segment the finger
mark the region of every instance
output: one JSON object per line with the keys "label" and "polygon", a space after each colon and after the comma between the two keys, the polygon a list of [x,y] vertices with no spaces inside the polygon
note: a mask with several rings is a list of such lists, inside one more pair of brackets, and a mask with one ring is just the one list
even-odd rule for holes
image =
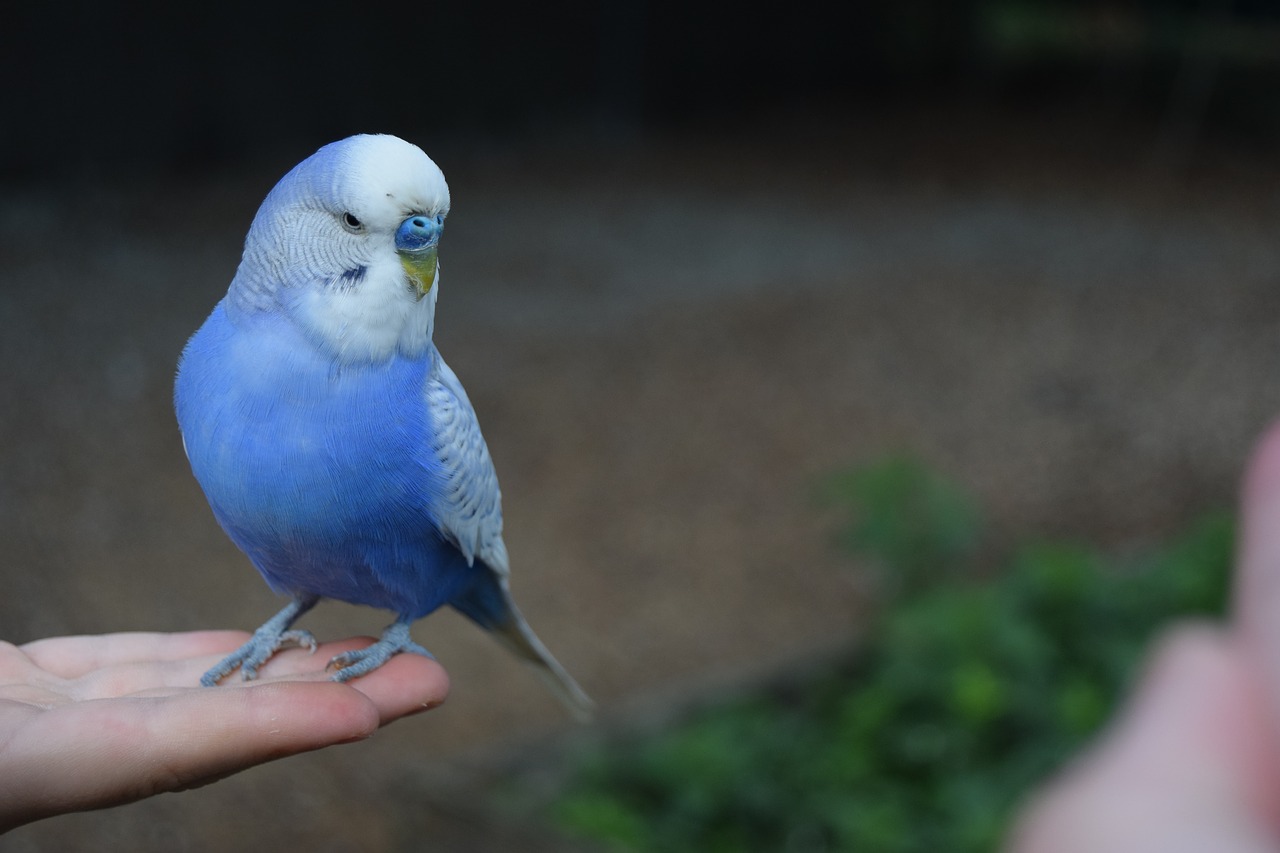
{"label": "finger", "polygon": [[1265,700],[1256,687],[1256,675],[1232,638],[1216,630],[1202,626],[1179,629],[1165,638],[1136,693],[1109,731],[1033,804],[1012,835],[1010,849],[1026,853],[1054,853],[1058,851],[1186,851],[1211,849],[1225,852],[1274,850],[1277,779]]}
{"label": "finger", "polygon": [[265,683],[246,690],[193,690],[162,698],[131,699],[67,705],[39,714],[0,751],[6,772],[0,779],[0,800],[4,813],[24,815],[24,821],[67,811],[101,807],[140,799],[157,793],[190,788],[272,759],[369,736],[380,724],[379,710],[367,696],[340,683]]}
{"label": "finger", "polygon": [[[82,701],[127,696],[162,696],[188,689],[211,689],[199,687],[201,676],[238,645],[217,652],[185,659],[164,659],[124,663],[104,667],[63,683],[60,688],[68,699]],[[314,650],[291,648],[278,652],[261,668],[257,680],[245,681],[234,671],[217,689],[275,681],[299,681],[322,682],[332,680],[325,668],[329,659],[340,653],[372,644],[374,640],[368,637],[356,637],[324,644]],[[410,686],[402,693],[397,693],[380,679],[371,689],[380,701],[385,701],[394,718],[410,712],[402,704],[420,697],[422,702],[440,704],[448,688],[448,679],[439,665],[418,655],[398,655],[382,668],[397,663],[393,672],[399,675],[416,674],[424,683]],[[411,658],[433,665],[425,668],[419,665],[407,667],[399,661]],[[222,633],[231,638],[248,638],[234,632],[206,632],[210,634]],[[200,648],[198,642],[190,648]]]}
{"label": "finger", "polygon": [[1233,608],[1236,624],[1246,652],[1256,658],[1269,696],[1280,721],[1280,421],[1269,430],[1256,448],[1243,484],[1241,526]]}
{"label": "finger", "polygon": [[240,631],[200,631],[180,633],[152,633],[138,632],[60,637],[37,640],[18,647],[35,665],[61,678],[77,678],[85,674],[105,667],[136,663],[148,663],[183,660],[198,656],[215,656],[227,654],[248,640],[249,635]]}
{"label": "finger", "polygon": [[[232,686],[270,680],[301,680],[324,681],[331,680],[332,672],[327,669],[328,661],[335,656],[351,650],[364,648],[376,642],[373,637],[359,636],[324,643],[313,649],[295,646],[289,646],[278,651],[259,668],[256,678],[252,681],[244,681],[239,670],[233,672],[222,681],[220,686]],[[183,662],[184,666],[175,668],[174,677],[179,685],[198,682],[200,677],[222,659],[223,655],[214,655]]]}
{"label": "finger", "polygon": [[451,685],[446,670],[436,661],[417,654],[399,654],[371,673],[346,683],[351,687],[367,696],[379,710],[381,724],[385,725],[401,717],[422,712],[438,706],[446,700]]}
{"label": "finger", "polygon": [[[450,683],[445,669],[437,661],[419,655],[407,653],[396,655],[372,673],[346,683],[367,696],[379,710],[381,724],[386,724],[401,717],[433,708],[446,701]],[[306,650],[292,649],[277,654],[260,671],[258,682],[297,680],[330,681],[333,673],[325,667],[331,658],[344,652],[367,647],[375,641],[369,637],[357,637],[322,645],[312,654]],[[236,680],[234,674],[222,687],[250,686],[255,683]]]}

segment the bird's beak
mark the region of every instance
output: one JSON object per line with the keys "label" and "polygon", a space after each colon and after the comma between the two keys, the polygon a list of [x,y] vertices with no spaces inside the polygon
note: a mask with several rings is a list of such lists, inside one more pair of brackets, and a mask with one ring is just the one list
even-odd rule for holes
{"label": "bird's beak", "polygon": [[430,216],[421,213],[403,220],[396,233],[396,248],[410,285],[420,301],[431,289],[438,274],[438,244],[443,225],[443,216]]}

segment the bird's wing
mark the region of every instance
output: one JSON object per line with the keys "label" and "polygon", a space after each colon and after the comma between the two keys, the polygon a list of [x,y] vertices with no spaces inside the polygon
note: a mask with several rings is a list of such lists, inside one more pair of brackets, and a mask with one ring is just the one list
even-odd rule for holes
{"label": "bird's wing", "polygon": [[443,360],[439,356],[426,384],[425,398],[433,428],[431,440],[432,449],[441,466],[443,488],[433,511],[443,533],[463,554],[470,564],[478,557],[504,579],[509,570],[508,556],[502,537],[501,495],[497,476],[472,406],[459,380]]}

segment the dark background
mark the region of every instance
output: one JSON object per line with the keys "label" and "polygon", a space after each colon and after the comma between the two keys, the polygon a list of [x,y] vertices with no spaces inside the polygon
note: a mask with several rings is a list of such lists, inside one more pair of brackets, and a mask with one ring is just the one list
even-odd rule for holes
{"label": "dark background", "polygon": [[[1207,509],[1230,505],[1252,440],[1280,409],[1280,162],[1280,15],[1270,3],[917,2],[747,8],[691,3],[396,5],[233,3],[166,9],[83,3],[7,8],[0,29],[0,634],[14,643],[59,634],[256,626],[279,604],[217,527],[186,467],[171,409],[172,373],[183,343],[226,290],[253,210],[282,173],[323,144],[353,132],[390,131],[421,145],[443,167],[453,193],[436,338],[475,403],[502,479],[515,594],[541,636],[602,705],[602,729],[643,725],[698,702],[805,667],[856,640],[867,600],[862,572],[833,547],[833,522],[813,498],[823,478],[843,467],[906,451],[978,495],[998,538],[1072,537],[1124,550],[1163,536]],[[555,767],[563,739],[584,738],[526,672],[467,622],[443,612],[414,627],[453,676],[450,702],[363,743],[262,767],[199,791],[37,824],[0,838],[0,850],[420,849],[560,849],[489,794],[513,767]],[[305,622],[324,638],[381,630],[387,614],[328,603]]]}
{"label": "dark background", "polygon": [[645,2],[532,4],[376,4],[356,9],[349,3],[278,4],[235,2],[178,7],[104,3],[18,4],[6,11],[0,69],[6,81],[1,159],[4,179],[19,182],[144,174],[200,174],[259,161],[272,149],[386,127],[402,133],[478,135],[501,143],[516,134],[580,127],[600,132],[633,133],[729,120],[775,121],[778,113],[808,110],[857,120],[923,103],[981,105],[1037,112],[1072,104],[1154,121],[1167,132],[1191,137],[1218,126],[1257,146],[1274,142],[1279,11],[1273,2],[1216,0],[1075,3],[1046,0],[913,0],[752,8],[734,4]]}

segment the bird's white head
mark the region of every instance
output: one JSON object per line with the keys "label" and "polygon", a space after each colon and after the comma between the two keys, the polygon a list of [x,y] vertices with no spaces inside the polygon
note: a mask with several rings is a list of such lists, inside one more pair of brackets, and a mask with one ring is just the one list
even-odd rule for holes
{"label": "bird's white head", "polygon": [[229,310],[245,315],[282,312],[319,346],[345,361],[383,361],[395,355],[419,355],[430,346],[439,276],[437,246],[449,206],[449,191],[441,170],[420,148],[390,135],[358,135],[325,146],[285,175],[262,203],[247,236],[242,260],[228,295]]}

